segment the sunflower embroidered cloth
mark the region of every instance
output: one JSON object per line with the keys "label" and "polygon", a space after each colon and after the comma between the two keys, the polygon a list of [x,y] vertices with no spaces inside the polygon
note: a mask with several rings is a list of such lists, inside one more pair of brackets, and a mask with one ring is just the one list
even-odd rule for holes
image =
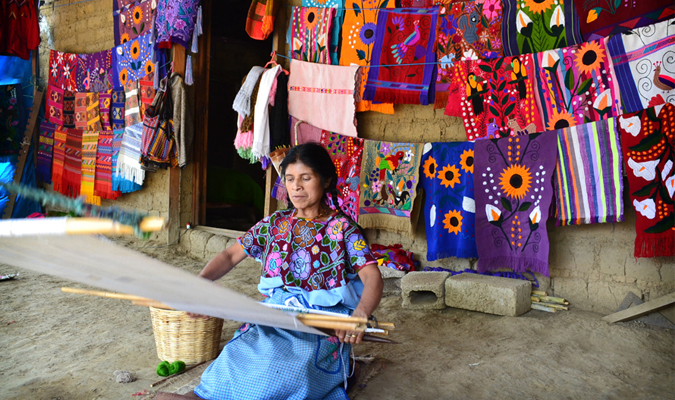
{"label": "sunflower embroidered cloth", "polygon": [[535,96],[534,60],[531,54],[488,60],[470,60],[457,62],[452,71],[453,85],[457,85],[458,96],[446,105],[445,115],[462,117],[469,141],[487,138],[498,138],[544,131],[540,113]]}
{"label": "sunflower embroidered cloth", "polygon": [[50,50],[49,65],[49,71],[48,84],[66,90],[73,91],[77,91],[77,77],[78,55],[76,54],[66,53]]}
{"label": "sunflower embroidered cloth", "polygon": [[363,99],[370,101],[400,104],[419,104],[426,105],[434,101],[435,81],[435,46],[439,9],[434,7],[429,9],[402,9],[390,10],[384,9],[379,11],[375,41],[371,55],[371,63]]}
{"label": "sunflower embroidered cloth", "polygon": [[77,79],[77,90],[80,92],[104,92],[112,89],[112,50],[106,50],[101,52],[88,54],[78,54]]}
{"label": "sunflower embroidered cloth", "polygon": [[153,22],[155,18],[157,1],[153,0],[142,0],[131,3],[121,9],[113,11],[114,27],[114,35],[115,45],[119,45],[127,43],[127,42],[152,31]]}
{"label": "sunflower embroidered cloth", "polygon": [[56,125],[46,122],[41,122],[40,127],[39,140],[37,152],[37,159],[36,178],[47,184],[51,183],[52,165],[54,138],[54,134],[56,127]]}
{"label": "sunflower embroidered cloth", "polygon": [[574,4],[579,16],[580,30],[584,40],[595,40],[649,25],[675,16],[675,5],[672,0],[624,1],[615,0],[595,1],[583,1],[575,0]]}
{"label": "sunflower embroidered cloth", "polygon": [[542,133],[497,139],[477,141],[475,145],[475,184],[476,216],[476,236],[478,255],[478,272],[497,270],[501,268],[509,268],[516,272],[524,272],[528,270],[549,276],[548,262],[549,248],[546,225],[553,193],[551,181],[553,177],[557,161],[557,144],[555,132]]}
{"label": "sunflower embroidered cloth", "polygon": [[171,43],[176,43],[181,45],[187,49],[190,49],[190,45],[195,27],[198,12],[200,5],[200,0],[157,0],[157,13],[155,21],[156,48],[171,48]]}
{"label": "sunflower embroidered cloth", "polygon": [[291,60],[289,80],[288,112],[296,118],[319,128],[349,136],[357,137],[355,113],[355,92],[359,66],[336,66]]}
{"label": "sunflower embroidered cloth", "polygon": [[331,64],[329,48],[331,29],[336,10],[332,8],[302,7],[292,7],[290,20],[286,38],[289,45],[289,58],[314,63]]}
{"label": "sunflower embroidered cloth", "polygon": [[424,145],[424,154],[422,158],[422,167],[421,181],[425,194],[424,215],[427,243],[427,261],[433,261],[438,259],[451,257],[466,258],[478,258],[475,233],[474,164],[474,142],[445,142],[443,143],[428,143]]}
{"label": "sunflower embroidered cloth", "polygon": [[380,9],[394,8],[394,2],[387,0],[354,0],[351,9],[345,10],[344,21],[342,25],[342,43],[339,64],[345,66],[354,64],[364,66],[361,70],[360,75],[359,92],[357,97],[356,112],[371,111],[380,112],[386,114],[394,114],[393,103],[374,103],[363,99],[363,94],[367,81],[372,52],[376,37],[377,21]]}
{"label": "sunflower embroidered cloth", "polygon": [[624,112],[630,113],[667,102],[675,103],[675,65],[673,61],[673,54],[675,50],[675,19],[673,19],[613,36],[607,40],[607,47],[611,55],[624,107]]}
{"label": "sunflower embroidered cloth", "polygon": [[617,116],[622,113],[616,76],[604,40],[587,42],[579,45],[537,53],[534,57],[537,80],[536,91],[546,130],[555,130]]}
{"label": "sunflower embroidered cloth", "polygon": [[358,221],[359,211],[361,162],[364,144],[363,139],[346,136],[326,131],[323,131],[321,135],[321,144],[328,152],[335,165],[338,178],[337,183],[337,191],[339,206],[342,211],[354,221]]}
{"label": "sunflower embroidered cloth", "polygon": [[623,175],[621,145],[615,117],[608,119],[556,130],[557,136],[558,162],[553,184],[555,192],[556,224],[561,226],[613,222],[623,221]]}
{"label": "sunflower embroidered cloth", "polygon": [[[330,63],[333,65],[338,65],[338,50],[341,34],[341,30],[345,16],[345,0],[303,0],[302,5],[304,7],[334,8],[335,12],[331,24],[331,28],[329,45]],[[355,7],[352,3],[351,9],[359,7],[358,3]]]}
{"label": "sunflower embroidered cloth", "polygon": [[416,207],[417,187],[419,180],[419,168],[421,159],[423,144],[386,142],[366,140],[364,146],[361,169],[361,191],[360,195],[358,223],[362,228],[384,229],[414,235],[420,207]]}
{"label": "sunflower embroidered cloth", "polygon": [[441,8],[439,19],[437,39],[437,75],[435,89],[435,109],[441,109],[446,107],[450,95],[451,77],[451,69],[456,60],[487,59],[503,57],[504,53],[502,47],[502,6],[500,0],[481,0],[477,1],[458,1]]}
{"label": "sunflower embroidered cloth", "polygon": [[128,82],[137,81],[155,70],[153,51],[152,33],[148,33],[121,45],[117,46],[113,49],[113,88],[121,88]]}
{"label": "sunflower embroidered cloth", "polygon": [[503,30],[504,51],[505,55],[512,55],[534,53],[578,44],[583,41],[579,32],[579,20],[572,0],[504,0],[503,5],[504,9],[503,13],[504,17]]}
{"label": "sunflower embroidered cloth", "polygon": [[628,180],[631,203],[636,211],[636,236],[634,250],[634,257],[671,257],[675,255],[675,116],[675,105],[669,103],[619,117],[619,121],[624,159]]}

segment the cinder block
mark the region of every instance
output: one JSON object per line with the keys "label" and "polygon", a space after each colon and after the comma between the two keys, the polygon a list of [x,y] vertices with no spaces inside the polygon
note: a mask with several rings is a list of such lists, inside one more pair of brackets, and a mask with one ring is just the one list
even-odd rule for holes
{"label": "cinder block", "polygon": [[508,316],[518,316],[530,310],[531,300],[531,285],[529,281],[468,273],[464,273],[448,278],[445,283],[445,302],[447,306],[492,314]]}
{"label": "cinder block", "polygon": [[401,280],[406,274],[405,272],[390,268],[378,265],[379,270],[380,270],[384,285],[383,288],[383,296],[387,296],[398,295],[401,293]]}
{"label": "cinder block", "polygon": [[425,310],[442,309],[446,308],[445,301],[445,281],[451,273],[445,272],[411,272],[404,276],[401,281],[402,299],[402,308]]}

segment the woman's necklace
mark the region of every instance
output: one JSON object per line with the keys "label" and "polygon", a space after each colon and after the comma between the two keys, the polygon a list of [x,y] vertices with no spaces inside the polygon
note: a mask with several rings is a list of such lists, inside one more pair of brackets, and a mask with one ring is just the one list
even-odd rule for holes
{"label": "woman's necklace", "polygon": [[297,218],[300,218],[308,220],[318,220],[318,219],[323,217],[326,215],[325,212],[320,209],[318,214],[315,216],[310,218],[304,217],[299,217],[297,216],[298,210],[296,209],[293,216]]}

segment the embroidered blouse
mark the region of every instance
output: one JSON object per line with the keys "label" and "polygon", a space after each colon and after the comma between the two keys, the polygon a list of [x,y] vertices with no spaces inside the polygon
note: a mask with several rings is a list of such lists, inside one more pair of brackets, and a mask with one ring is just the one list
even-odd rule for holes
{"label": "embroidered blouse", "polygon": [[238,240],[246,254],[254,258],[262,264],[261,279],[257,289],[266,296],[277,288],[283,288],[294,294],[301,294],[310,304],[324,306],[333,306],[340,303],[352,309],[357,307],[364,286],[357,274],[364,266],[377,262],[370,250],[358,226],[342,214],[336,214],[323,221],[316,221],[293,217],[294,210],[282,210],[274,213],[260,221]]}

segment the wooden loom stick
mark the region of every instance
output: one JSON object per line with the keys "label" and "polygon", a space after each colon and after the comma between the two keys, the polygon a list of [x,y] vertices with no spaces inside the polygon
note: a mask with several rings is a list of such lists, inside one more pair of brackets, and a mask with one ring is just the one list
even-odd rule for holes
{"label": "wooden loom stick", "polygon": [[531,303],[531,308],[536,310],[543,311],[551,313],[555,313],[558,311],[554,308],[548,307],[543,305],[539,303],[533,303],[532,305]]}
{"label": "wooden loom stick", "polygon": [[151,307],[168,310],[175,310],[175,309],[163,303],[152,300],[132,300],[132,305],[135,305]]}
{"label": "wooden loom stick", "polygon": [[92,295],[102,297],[119,299],[128,300],[134,300],[146,301],[151,300],[143,297],[131,295],[120,293],[92,290],[83,289],[67,287],[62,287],[61,290],[65,293],[81,294]]}
{"label": "wooden loom stick", "polygon": [[366,324],[369,320],[367,318],[357,317],[353,317],[345,315],[345,317],[337,317],[326,315],[318,314],[307,313],[303,314],[298,314],[296,317],[301,320],[318,320],[340,322],[349,322],[362,324]]}
{"label": "wooden loom stick", "polygon": [[[90,218],[67,218],[66,223],[66,234],[91,234],[96,233],[101,234],[124,235],[130,235],[135,233],[132,226],[124,225],[110,219]],[[141,222],[139,226],[142,232],[152,232],[161,231],[166,224],[166,219],[159,217],[145,217]]]}

